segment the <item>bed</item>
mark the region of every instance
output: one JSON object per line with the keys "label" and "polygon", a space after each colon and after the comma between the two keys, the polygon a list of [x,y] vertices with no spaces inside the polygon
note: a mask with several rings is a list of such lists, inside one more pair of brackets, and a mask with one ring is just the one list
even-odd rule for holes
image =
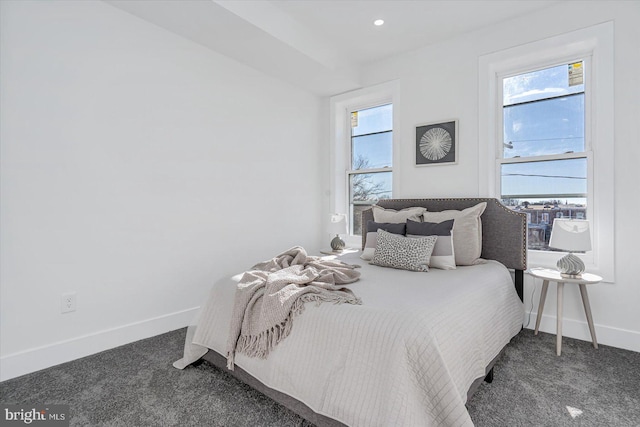
{"label": "bed", "polygon": [[[429,212],[468,209],[481,203],[487,205],[481,216],[481,263],[449,270],[431,268],[428,273],[419,273],[371,265],[359,258],[360,252],[342,255],[340,261],[361,265],[361,279],[348,287],[362,300],[362,305],[338,305],[325,303],[306,310],[296,319],[290,335],[278,345],[266,359],[252,358],[237,353],[234,371],[227,371],[226,342],[236,284],[241,275],[215,286],[197,321],[197,327],[188,329],[184,358],[173,364],[180,369],[201,358],[215,365],[319,426],[386,426],[473,425],[464,405],[483,381],[492,381],[493,366],[510,340],[521,330],[523,317],[522,294],[523,272],[526,268],[526,215],[509,210],[496,199],[478,198],[453,199],[401,199],[381,200],[377,206],[387,209],[399,210],[410,207],[423,207]],[[374,219],[370,209],[362,213],[362,224]]]}

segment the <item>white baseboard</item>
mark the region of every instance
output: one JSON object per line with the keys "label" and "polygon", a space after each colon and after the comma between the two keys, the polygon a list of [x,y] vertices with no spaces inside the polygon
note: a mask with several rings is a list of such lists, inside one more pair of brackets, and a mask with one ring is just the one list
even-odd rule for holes
{"label": "white baseboard", "polygon": [[[185,310],[110,329],[7,355],[0,359],[0,381],[6,380],[80,358],[106,350],[187,326],[192,322],[200,307]],[[598,343],[628,350],[640,352],[640,332],[632,331],[595,324]],[[569,319],[563,319],[563,336],[591,342],[589,330],[586,322]],[[539,331],[556,334],[556,316],[543,315]],[[537,313],[532,313],[530,323],[526,328],[534,330]]]}
{"label": "white baseboard", "polygon": [[[598,344],[601,344],[637,352],[640,352],[640,332],[611,327],[595,323],[596,337]],[[591,342],[591,337],[587,322],[564,318],[563,321],[563,336]],[[539,330],[551,334],[556,334],[556,316],[548,315],[543,314]],[[530,322],[526,329],[534,330],[537,313],[531,313]]]}
{"label": "white baseboard", "polygon": [[193,320],[200,307],[196,307],[145,320],[85,335],[43,346],[7,355],[0,358],[0,381],[6,380],[97,353],[106,350],[188,326]]}

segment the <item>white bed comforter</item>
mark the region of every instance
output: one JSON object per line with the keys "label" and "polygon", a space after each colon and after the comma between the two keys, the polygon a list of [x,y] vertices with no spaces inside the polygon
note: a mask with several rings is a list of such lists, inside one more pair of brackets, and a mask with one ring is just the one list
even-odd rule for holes
{"label": "white bed comforter", "polygon": [[[361,280],[349,286],[362,301],[362,305],[309,304],[304,313],[296,318],[290,335],[276,347],[267,359],[250,358],[242,354],[236,356],[236,364],[268,386],[298,399],[315,411],[351,426],[473,426],[465,406],[468,389],[474,380],[485,375],[485,367],[520,330],[523,318],[523,306],[516,294],[510,274],[504,266],[496,262],[444,271],[432,269],[427,273],[402,271],[370,265],[358,258],[356,253],[340,257],[344,262],[362,265]],[[184,357],[173,365],[180,369],[196,360],[210,348],[225,356],[228,331],[238,276],[216,285],[201,312],[195,330],[190,327]]]}

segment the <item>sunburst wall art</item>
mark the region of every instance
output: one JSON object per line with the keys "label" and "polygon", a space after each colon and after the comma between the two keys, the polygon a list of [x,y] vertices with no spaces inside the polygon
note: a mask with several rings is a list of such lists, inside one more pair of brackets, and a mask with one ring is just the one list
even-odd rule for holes
{"label": "sunburst wall art", "polygon": [[457,163],[457,120],[452,120],[446,122],[420,125],[416,127],[416,166],[430,165],[453,164]]}

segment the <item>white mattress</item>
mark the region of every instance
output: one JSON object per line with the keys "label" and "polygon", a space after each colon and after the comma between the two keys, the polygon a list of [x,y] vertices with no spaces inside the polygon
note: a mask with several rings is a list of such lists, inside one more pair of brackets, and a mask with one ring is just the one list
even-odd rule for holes
{"label": "white mattress", "polygon": [[[520,330],[523,318],[523,306],[515,291],[511,276],[504,266],[494,261],[448,271],[432,269],[428,273],[403,271],[370,265],[358,258],[356,253],[340,257],[343,261],[362,265],[361,280],[349,286],[363,301],[362,305],[307,304],[305,312],[295,319],[291,334],[265,360],[236,355],[235,363],[268,386],[298,399],[315,411],[351,426],[473,426],[465,406],[467,391],[474,380],[485,375],[485,367]],[[202,310],[193,340],[185,349],[185,359],[175,363],[178,368],[201,356],[204,346],[225,355],[228,330],[238,275],[227,282],[219,282],[213,289],[209,300]]]}

